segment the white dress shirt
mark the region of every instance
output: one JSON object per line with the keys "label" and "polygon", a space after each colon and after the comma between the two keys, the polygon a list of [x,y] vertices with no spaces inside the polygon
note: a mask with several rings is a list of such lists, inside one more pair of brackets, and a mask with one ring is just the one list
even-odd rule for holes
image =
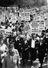
{"label": "white dress shirt", "polygon": [[31,48],[35,48],[35,40],[32,39],[31,44]]}

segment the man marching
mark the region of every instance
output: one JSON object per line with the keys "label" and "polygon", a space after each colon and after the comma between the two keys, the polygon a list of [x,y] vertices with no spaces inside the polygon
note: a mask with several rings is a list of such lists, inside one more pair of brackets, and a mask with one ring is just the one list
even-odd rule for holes
{"label": "man marching", "polygon": [[7,55],[8,48],[7,47],[5,43],[4,45],[3,39],[1,39],[0,48],[0,68],[2,68],[2,64],[4,61],[4,59]]}

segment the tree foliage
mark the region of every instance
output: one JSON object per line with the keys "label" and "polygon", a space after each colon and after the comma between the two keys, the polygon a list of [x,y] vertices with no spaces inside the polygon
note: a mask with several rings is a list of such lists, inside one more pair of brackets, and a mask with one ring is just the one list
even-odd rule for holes
{"label": "tree foliage", "polygon": [[24,5],[25,6],[29,5],[34,6],[35,5],[40,6],[45,4],[47,0],[0,0],[0,6],[6,6],[15,5],[13,4],[23,6]]}

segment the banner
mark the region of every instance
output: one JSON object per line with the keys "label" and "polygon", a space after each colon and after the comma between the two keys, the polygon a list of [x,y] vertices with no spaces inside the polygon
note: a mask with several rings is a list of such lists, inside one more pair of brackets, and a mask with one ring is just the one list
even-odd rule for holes
{"label": "banner", "polygon": [[20,15],[21,20],[25,20],[25,16],[24,12],[20,12],[19,17]]}
{"label": "banner", "polygon": [[28,31],[30,28],[30,26],[26,24],[24,28],[24,31]]}
{"label": "banner", "polygon": [[31,13],[27,12],[25,14],[25,21],[30,21],[30,14]]}
{"label": "banner", "polygon": [[35,21],[33,21],[31,25],[32,27],[32,29],[38,29],[39,25],[40,24]]}
{"label": "banner", "polygon": [[28,12],[23,12],[18,15],[21,17],[21,20],[30,21],[30,13]]}
{"label": "banner", "polygon": [[32,33],[34,33],[38,34],[38,29],[34,29],[36,28],[32,29]]}
{"label": "banner", "polygon": [[45,30],[45,22],[44,21],[40,21],[39,24],[39,30]]}
{"label": "banner", "polygon": [[16,14],[10,13],[10,17],[9,15],[10,19],[9,22],[16,23],[17,19],[18,21],[18,16]]}

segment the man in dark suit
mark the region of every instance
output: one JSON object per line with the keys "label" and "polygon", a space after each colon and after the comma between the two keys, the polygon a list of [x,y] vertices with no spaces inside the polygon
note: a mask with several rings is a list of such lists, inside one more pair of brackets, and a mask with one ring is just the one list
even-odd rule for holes
{"label": "man in dark suit", "polygon": [[20,50],[22,54],[22,59],[24,65],[25,53],[25,44],[23,38],[20,38],[19,46],[19,50]]}
{"label": "man in dark suit", "polygon": [[31,45],[31,64],[35,59],[36,53],[35,44],[35,40],[34,36],[32,36]]}
{"label": "man in dark suit", "polygon": [[0,68],[2,68],[1,57],[1,52],[0,55]]}
{"label": "man in dark suit", "polygon": [[42,39],[39,46],[39,60],[41,65],[40,68],[42,68],[43,60],[45,55],[46,49],[45,41],[42,37]]}

